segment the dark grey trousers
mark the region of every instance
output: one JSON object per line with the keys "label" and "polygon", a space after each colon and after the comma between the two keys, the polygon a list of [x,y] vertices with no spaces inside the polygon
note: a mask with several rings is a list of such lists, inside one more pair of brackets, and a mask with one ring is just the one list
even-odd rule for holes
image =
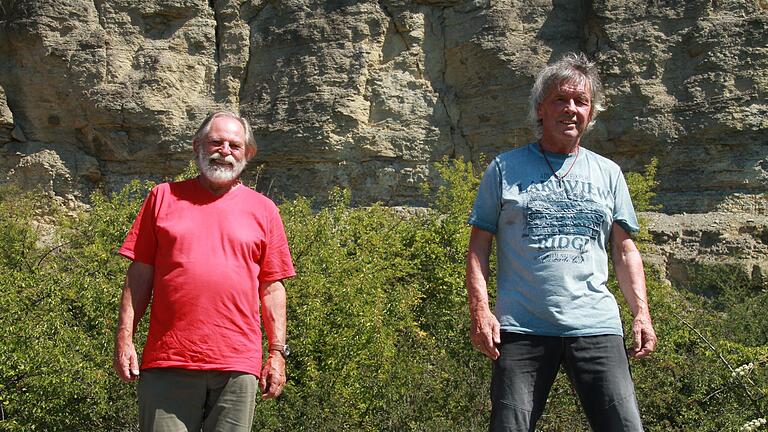
{"label": "dark grey trousers", "polygon": [[258,380],[254,375],[238,372],[206,371],[188,370],[169,368],[156,368],[141,370],[138,389],[140,431],[145,432],[223,432],[247,432],[251,431],[256,399],[259,393]]}
{"label": "dark grey trousers", "polygon": [[593,431],[600,432],[643,431],[623,338],[615,335],[576,337],[556,337],[503,333],[500,348],[500,357],[494,362],[491,389],[492,410],[490,432],[534,432],[538,419],[542,415],[547,397],[562,363],[579,397]]}

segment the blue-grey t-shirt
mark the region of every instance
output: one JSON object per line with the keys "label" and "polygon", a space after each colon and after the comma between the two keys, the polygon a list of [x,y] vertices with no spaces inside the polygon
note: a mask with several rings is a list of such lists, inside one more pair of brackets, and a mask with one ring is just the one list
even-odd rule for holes
{"label": "blue-grey t-shirt", "polygon": [[[582,147],[577,156],[546,153],[551,170],[537,142],[500,154],[491,162],[484,175],[468,222],[475,227],[495,234],[497,245],[497,286],[496,315],[500,322],[502,331],[551,336],[583,336],[608,334],[623,335],[617,301],[607,288],[608,264],[607,247],[612,224],[616,222],[628,233],[636,233],[639,228],[626,183],[619,166],[612,161]],[[552,169],[560,175],[568,174],[560,180],[553,175]]]}

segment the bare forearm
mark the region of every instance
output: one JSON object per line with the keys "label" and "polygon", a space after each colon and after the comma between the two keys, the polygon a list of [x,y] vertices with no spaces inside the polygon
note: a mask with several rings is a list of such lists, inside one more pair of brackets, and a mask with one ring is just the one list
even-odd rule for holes
{"label": "bare forearm", "polygon": [[129,267],[125,280],[124,287],[122,293],[118,319],[117,334],[117,339],[125,338],[132,339],[135,330],[146,311],[151,297],[154,270],[152,266],[136,262],[133,262]]}
{"label": "bare forearm", "polygon": [[466,286],[471,319],[470,332],[470,338],[474,347],[491,359],[495,360],[500,356],[497,346],[500,342],[500,327],[498,321],[491,311],[488,298],[487,285],[489,270],[489,258],[493,237],[492,233],[473,228],[471,233],[466,263]]}
{"label": "bare forearm", "polygon": [[620,252],[620,257],[614,257],[614,264],[618,283],[624,297],[634,317],[642,315],[650,315],[644,271],[642,260],[639,251],[635,250]]}
{"label": "bare forearm", "polygon": [[617,279],[623,295],[634,317],[631,328],[633,345],[629,351],[630,355],[637,358],[645,357],[654,351],[657,341],[650,314],[642,259],[636,246],[627,233],[619,225],[614,225],[611,237],[612,256]]}
{"label": "bare forearm", "polygon": [[467,254],[466,277],[466,286],[470,313],[474,316],[480,311],[485,311],[490,310],[487,288],[487,280],[489,268],[488,260],[488,256],[481,256],[471,251]]}
{"label": "bare forearm", "polygon": [[122,293],[115,342],[113,361],[113,366],[120,379],[127,382],[136,380],[139,375],[138,357],[133,342],[133,337],[135,330],[144,314],[151,298],[154,270],[152,266],[137,262],[132,262],[128,269]]}
{"label": "bare forearm", "polygon": [[285,288],[281,281],[269,282],[260,288],[260,294],[262,306],[262,315],[263,323],[269,345],[282,344],[286,344],[286,293]]}
{"label": "bare forearm", "polygon": [[470,312],[474,318],[478,312],[490,311],[487,288],[487,283],[489,271],[489,259],[493,235],[473,227],[466,259],[466,287]]}
{"label": "bare forearm", "polygon": [[286,344],[286,295],[285,288],[281,281],[276,281],[263,284],[260,288],[260,298],[262,309],[262,320],[266,334],[270,351],[259,379],[262,390],[262,399],[274,398],[279,396],[286,382],[285,367],[285,359],[283,354],[278,354],[277,351],[282,351],[279,346]]}

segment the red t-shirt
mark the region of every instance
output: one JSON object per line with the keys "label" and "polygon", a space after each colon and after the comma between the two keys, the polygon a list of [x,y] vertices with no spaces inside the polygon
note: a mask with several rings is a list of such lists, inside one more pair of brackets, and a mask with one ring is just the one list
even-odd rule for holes
{"label": "red t-shirt", "polygon": [[181,182],[161,184],[152,189],[118,253],[130,259],[154,266],[154,277],[149,332],[143,353],[141,368],[168,367],[202,370],[239,371],[259,375],[262,360],[259,289],[259,284],[295,276],[284,228],[277,208],[271,200],[241,184],[220,197],[214,195],[193,179]]}

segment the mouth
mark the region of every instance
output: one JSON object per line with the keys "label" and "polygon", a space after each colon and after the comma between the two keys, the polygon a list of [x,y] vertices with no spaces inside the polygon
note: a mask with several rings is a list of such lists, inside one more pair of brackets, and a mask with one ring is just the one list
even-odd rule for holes
{"label": "mouth", "polygon": [[216,159],[212,158],[208,160],[210,165],[215,165],[231,167],[233,165],[232,164],[222,159]]}
{"label": "mouth", "polygon": [[567,131],[575,130],[579,130],[579,126],[577,121],[575,120],[562,120],[558,122],[564,130],[569,130]]}
{"label": "mouth", "polygon": [[234,169],[236,165],[234,158],[230,155],[223,157],[219,153],[214,153],[208,157],[208,166],[223,169]]}

